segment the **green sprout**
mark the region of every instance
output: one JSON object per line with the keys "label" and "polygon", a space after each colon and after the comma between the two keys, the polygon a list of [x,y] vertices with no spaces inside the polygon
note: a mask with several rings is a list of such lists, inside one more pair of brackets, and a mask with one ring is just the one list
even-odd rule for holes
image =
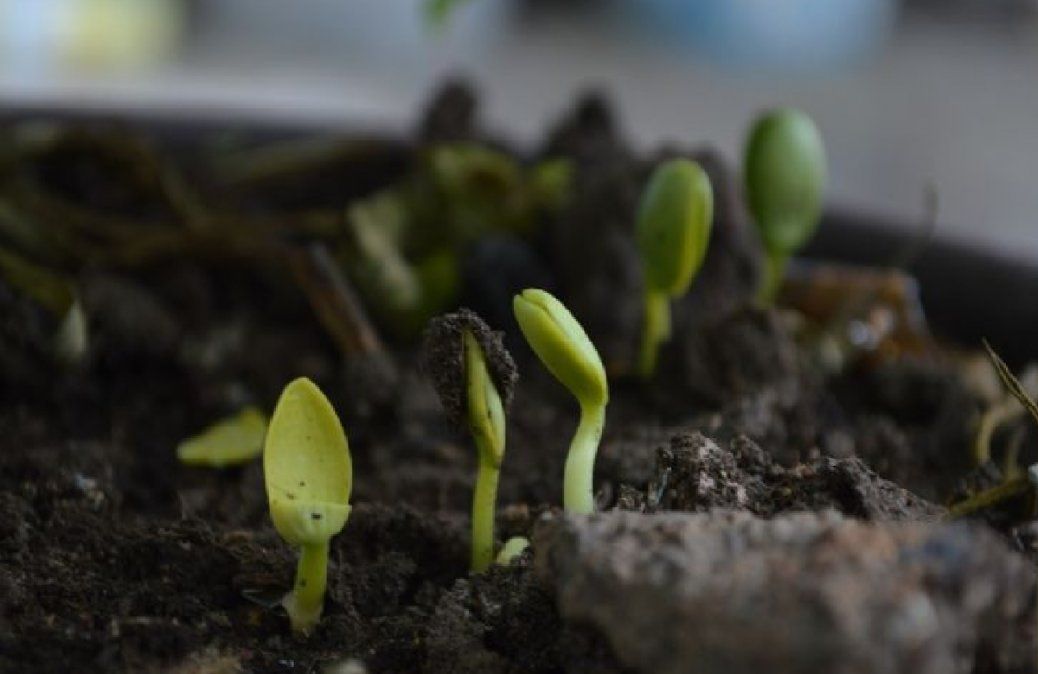
{"label": "green sprout", "polygon": [[71,281],[59,273],[34,263],[0,246],[0,277],[53,315],[59,322],[54,336],[53,351],[58,360],[67,365],[74,365],[81,362],[87,354],[89,344],[87,319],[75,287]]}
{"label": "green sprout", "polygon": [[471,570],[483,572],[494,560],[496,496],[502,462],[504,457],[506,433],[505,414],[517,376],[514,362],[503,345],[501,333],[494,333],[481,318],[469,309],[434,318],[427,329],[423,345],[423,367],[429,375],[447,414],[456,425],[468,427],[474,439],[478,454],[478,469],[472,508]]}
{"label": "green sprout", "polygon": [[[1001,504],[1016,496],[1030,492],[1032,516],[1038,513],[1038,463],[1028,467],[1026,473],[1016,470],[999,484],[991,488],[972,495],[964,500],[950,506],[948,512],[950,518],[964,517],[980,510]],[[1038,423],[1038,403],[1031,396],[1019,379],[1014,375],[1009,367],[985,339],[983,345],[997,374],[1010,395],[1017,400],[1021,407],[1027,411],[1035,422]]]}
{"label": "green sprout", "polygon": [[823,190],[826,178],[826,162],[824,146],[819,132],[811,119],[803,113],[793,109],[781,109],[766,113],[754,123],[746,148],[744,175],[747,203],[761,235],[765,251],[765,266],[757,301],[764,306],[772,304],[783,280],[789,258],[810,239],[818,225],[821,215]]}
{"label": "green sprout", "polygon": [[514,297],[513,308],[518,323],[528,343],[545,366],[578,400],[581,412],[579,425],[573,437],[565,465],[564,484],[564,507],[568,512],[589,513],[594,511],[593,477],[594,462],[605,421],[605,411],[609,396],[606,375],[600,356],[581,326],[563,304],[549,293],[538,289],[527,289]]}
{"label": "green sprout", "polygon": [[267,418],[259,409],[249,406],[234,415],[224,419],[209,427],[201,433],[182,442],[177,448],[177,457],[183,464],[218,468],[246,463],[254,459],[262,453],[264,440],[267,430]]}
{"label": "green sprout", "polygon": [[496,565],[507,566],[515,559],[521,556],[524,551],[529,547],[529,541],[526,537],[517,536],[508,539],[499,552],[495,561]]}
{"label": "green sprout", "polygon": [[281,394],[270,422],[263,453],[265,482],[271,518],[277,531],[286,542],[301,549],[293,590],[281,601],[290,618],[293,631],[299,634],[308,634],[320,619],[326,586],[330,539],[342,530],[350,512],[349,498],[352,480],[352,467],[347,438],[331,404],[316,385],[307,378],[299,378],[290,383]]}
{"label": "green sprout", "polygon": [[441,30],[448,21],[452,13],[456,11],[461,5],[466,4],[471,0],[425,0],[423,10],[427,24]]}
{"label": "green sprout", "polygon": [[638,364],[639,374],[647,380],[655,370],[660,344],[670,338],[671,329],[670,301],[685,294],[703,262],[710,237],[713,208],[713,194],[708,176],[697,163],[682,159],[667,161],[656,168],[642,197],[637,220],[637,242],[643,265],[645,281],[645,305],[643,333]]}

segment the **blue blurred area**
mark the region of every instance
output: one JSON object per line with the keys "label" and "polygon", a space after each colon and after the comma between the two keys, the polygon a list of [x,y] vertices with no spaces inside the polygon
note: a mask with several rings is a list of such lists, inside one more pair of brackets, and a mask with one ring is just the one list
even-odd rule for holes
{"label": "blue blurred area", "polygon": [[639,20],[652,36],[665,36],[675,43],[692,46],[719,62],[764,72],[794,68],[801,69],[834,70],[861,61],[881,46],[893,26],[897,5],[893,0],[706,0],[646,0],[627,4],[626,11]]}

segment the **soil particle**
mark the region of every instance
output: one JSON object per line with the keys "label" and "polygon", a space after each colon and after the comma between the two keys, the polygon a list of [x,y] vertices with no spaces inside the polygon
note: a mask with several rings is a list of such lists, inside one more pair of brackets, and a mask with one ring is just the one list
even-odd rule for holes
{"label": "soil particle", "polygon": [[626,156],[627,152],[621,137],[618,124],[614,114],[613,107],[605,94],[599,91],[590,91],[581,95],[571,109],[560,119],[549,133],[545,147],[540,154],[547,156],[567,156],[582,164],[591,164],[598,163],[610,157]]}
{"label": "soil particle", "polygon": [[[930,673],[969,672],[982,653],[1007,653],[998,642],[1018,640],[1033,621],[1034,572],[1022,557],[1011,552],[995,535],[979,527],[915,523],[865,523],[845,520],[835,513],[799,513],[764,521],[746,513],[719,512],[708,514],[642,514],[614,512],[585,517],[559,517],[540,523],[534,542],[536,574],[554,596],[564,621],[592,626],[607,638],[619,659],[636,671],[657,673],[710,672],[895,672]],[[1030,664],[1002,661],[998,672]]]}
{"label": "soil particle", "polygon": [[534,578],[529,565],[530,557],[527,552],[518,562],[506,567],[494,566],[485,574],[458,580],[450,590],[442,595],[431,618],[426,639],[429,659],[425,671],[430,674],[442,672],[545,674],[559,671],[617,673],[626,671],[617,662],[608,646],[599,635],[578,625],[564,625],[556,612],[552,597]]}
{"label": "soil particle", "polygon": [[463,80],[458,79],[447,82],[435,93],[424,112],[419,131],[419,137],[426,142],[456,142],[473,140],[477,133],[477,118],[479,103],[471,86]]}
{"label": "soil particle", "polygon": [[685,432],[673,436],[668,444],[657,449],[655,475],[645,490],[643,499],[634,501],[635,509],[703,512],[718,509],[741,509],[766,517],[789,511],[814,510],[836,510],[848,517],[870,520],[937,520],[944,510],[879,477],[857,458],[841,459],[823,457],[815,462],[788,469],[777,464],[755,443],[745,436],[738,436],[725,447],[698,432]]}
{"label": "soil particle", "polygon": [[702,329],[684,332],[671,351],[676,372],[680,379],[679,386],[700,400],[719,405],[733,396],[747,395],[765,388],[786,385],[803,377],[806,369],[802,367],[798,350],[789,331],[781,324],[781,316],[773,310],[763,310],[746,307]]}
{"label": "soil particle", "polygon": [[476,313],[462,307],[459,311],[433,318],[424,332],[422,349],[423,355],[422,366],[438,394],[445,412],[454,424],[460,428],[467,428],[467,386],[464,337],[466,331],[472,335],[483,352],[489,374],[506,410],[510,404],[518,373],[515,363],[503,343],[503,333],[493,331]]}
{"label": "soil particle", "polygon": [[90,342],[93,349],[109,353],[111,358],[124,358],[142,355],[157,357],[167,357],[174,353],[182,330],[176,319],[157,297],[129,279],[109,274],[91,274],[79,279],[85,311],[91,318]]}
{"label": "soil particle", "polygon": [[462,304],[470,307],[490,325],[505,331],[505,344],[510,351],[522,345],[525,349],[525,342],[516,324],[512,310],[513,297],[526,288],[537,288],[555,292],[554,274],[550,273],[537,250],[530,244],[517,236],[497,233],[487,235],[471,244],[464,255],[461,272],[464,290]]}
{"label": "soil particle", "polygon": [[344,359],[339,378],[342,394],[339,396],[344,424],[351,428],[360,430],[392,423],[397,403],[401,395],[401,375],[396,360],[389,353],[378,351],[373,353],[354,354]]}
{"label": "soil particle", "polygon": [[972,469],[972,441],[983,402],[958,373],[946,363],[933,359],[906,357],[834,382],[832,389],[845,407],[869,410],[865,418],[860,418],[855,431],[857,442],[856,453],[882,475],[930,499],[945,500],[951,496],[960,478]]}

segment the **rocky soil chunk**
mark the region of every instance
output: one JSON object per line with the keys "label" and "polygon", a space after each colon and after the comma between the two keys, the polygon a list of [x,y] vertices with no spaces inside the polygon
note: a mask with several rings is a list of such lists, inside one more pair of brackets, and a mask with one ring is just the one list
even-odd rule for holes
{"label": "rocky soil chunk", "polygon": [[850,517],[868,520],[937,520],[946,510],[915,495],[896,484],[880,477],[858,458],[821,457],[815,461],[786,468],[774,462],[768,454],[746,436],[737,436],[724,445],[696,431],[673,434],[668,444],[657,448],[654,475],[641,497],[632,494],[621,506],[628,510],[670,510],[703,512],[719,508],[750,511],[764,517],[791,511],[832,509]]}
{"label": "rocky soil chunk", "polygon": [[[641,514],[617,511],[589,516],[562,516],[540,523],[534,541],[536,577],[554,594],[563,621],[590,626],[603,634],[622,663],[636,671],[656,674],[772,672],[953,674],[974,671],[1024,671],[1034,659],[1030,637],[1035,579],[1030,565],[988,530],[962,524],[908,523],[871,523],[849,520],[834,512],[790,514],[764,520],[743,512]],[[985,662],[996,653],[1015,662]]]}

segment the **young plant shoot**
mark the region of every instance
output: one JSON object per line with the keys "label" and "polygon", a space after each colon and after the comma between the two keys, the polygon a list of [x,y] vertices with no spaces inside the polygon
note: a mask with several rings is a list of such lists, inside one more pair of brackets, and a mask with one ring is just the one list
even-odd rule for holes
{"label": "young plant shoot", "polygon": [[518,323],[530,346],[545,366],[578,400],[581,411],[580,422],[571,443],[565,466],[564,483],[564,507],[568,512],[591,513],[594,509],[593,478],[594,463],[605,420],[605,411],[609,396],[606,375],[599,354],[581,326],[563,304],[549,293],[538,289],[527,289],[513,299],[513,309]]}
{"label": "young plant shoot", "polygon": [[529,539],[519,536],[508,539],[500,550],[494,563],[503,566],[509,566],[513,560],[520,557],[525,550],[529,547]]}
{"label": "young plant shoot", "polygon": [[[1038,464],[1032,464],[1026,472],[1019,472],[1015,475],[1006,477],[1003,482],[993,487],[975,494],[949,507],[948,515],[951,519],[969,515],[979,510],[1003,503],[1012,498],[1030,491],[1032,518],[1038,515]],[[998,376],[1009,393],[1031,416],[1034,421],[1038,424],[1038,403],[1031,396],[1019,379],[1014,375],[1009,367],[985,339],[983,345]]]}
{"label": "young plant shoot", "polygon": [[281,601],[290,618],[293,631],[299,634],[308,634],[319,620],[323,609],[330,539],[342,530],[350,511],[349,499],[352,481],[352,468],[347,439],[340,422],[331,404],[315,384],[306,378],[299,378],[290,383],[282,392],[270,422],[263,453],[265,482],[271,518],[277,531],[286,542],[301,549],[293,591]]}
{"label": "young plant shoot", "polygon": [[766,113],[756,121],[752,129],[745,151],[744,180],[748,206],[759,230],[765,250],[765,266],[758,293],[758,302],[764,306],[772,305],[783,280],[788,259],[813,236],[821,216],[823,190],[826,178],[826,158],[821,136],[812,120],[802,112],[790,109],[781,109]]}
{"label": "young plant shoot", "polygon": [[659,346],[670,337],[671,327],[670,302],[685,294],[703,262],[709,241],[713,211],[713,194],[708,176],[697,163],[678,158],[662,164],[656,168],[642,197],[637,219],[636,238],[643,265],[645,284],[645,303],[643,333],[637,371],[645,379],[650,378],[655,370]]}
{"label": "young plant shoot", "polygon": [[267,430],[267,418],[259,409],[250,406],[243,409],[235,415],[218,422],[201,433],[182,442],[177,449],[177,457],[183,464],[218,468],[243,464],[255,459],[262,453],[264,440]]}
{"label": "young plant shoot", "polygon": [[514,361],[503,345],[501,333],[495,333],[474,311],[462,310],[433,319],[426,331],[423,346],[423,367],[430,377],[448,416],[458,427],[467,427],[473,436],[478,454],[478,470],[472,508],[471,567],[474,572],[484,571],[494,560],[496,494],[505,448],[505,411],[510,401],[517,375]]}

